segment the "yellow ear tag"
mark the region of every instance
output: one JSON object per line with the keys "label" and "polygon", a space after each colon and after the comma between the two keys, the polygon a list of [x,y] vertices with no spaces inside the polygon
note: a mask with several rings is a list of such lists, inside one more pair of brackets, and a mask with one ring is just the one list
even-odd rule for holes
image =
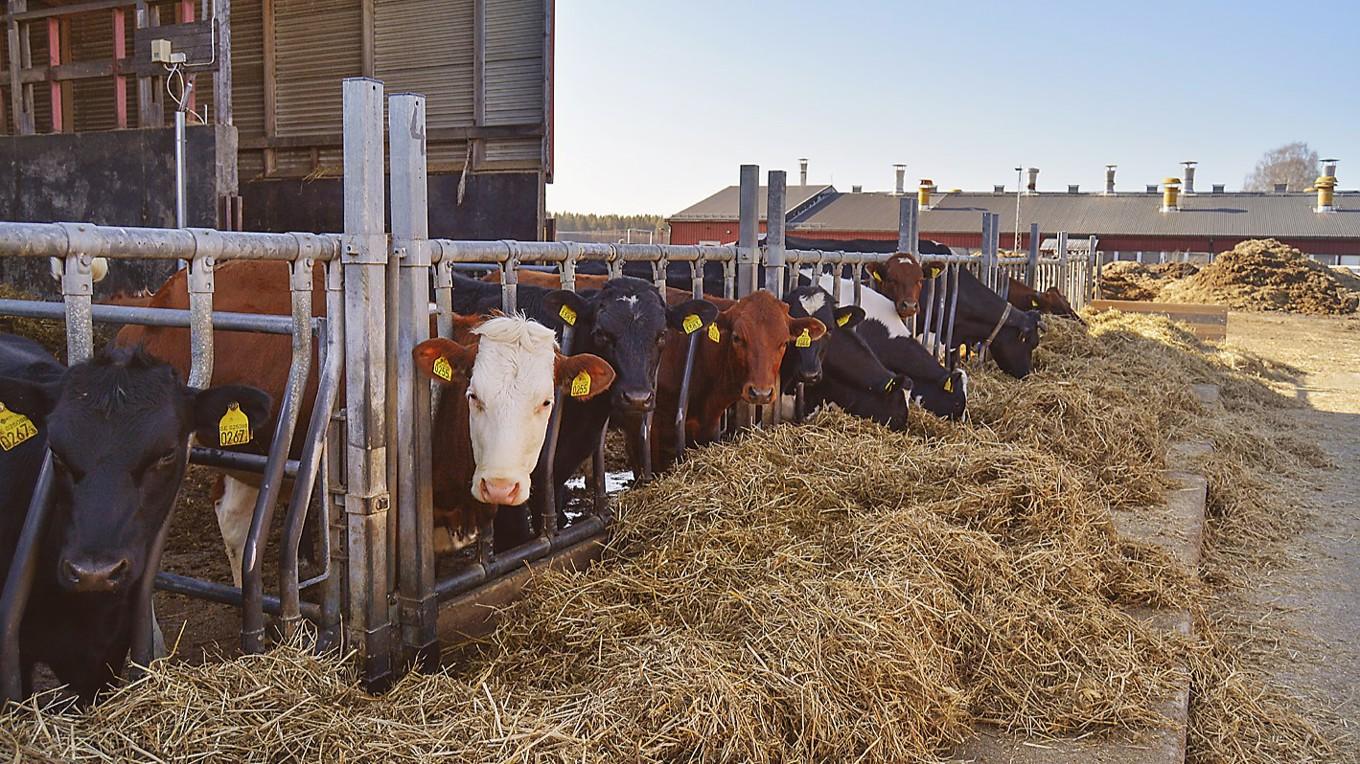
{"label": "yellow ear tag", "polygon": [[223,447],[244,445],[251,441],[250,423],[248,417],[240,408],[238,402],[233,401],[229,406],[227,411],[219,421],[219,445]]}
{"label": "yellow ear tag", "polygon": [[0,446],[4,451],[8,451],[37,435],[37,429],[29,418],[19,413],[8,410],[3,403],[0,403]]}
{"label": "yellow ear tag", "polygon": [[952,377],[947,378],[943,386],[943,388],[946,392],[951,393],[953,392],[953,388]]}
{"label": "yellow ear tag", "polygon": [[890,392],[896,388],[897,382],[897,378],[890,378],[884,387],[884,392]]}
{"label": "yellow ear tag", "polygon": [[582,398],[589,395],[591,388],[592,381],[588,371],[582,370],[572,381],[570,391],[571,396],[577,398]]}
{"label": "yellow ear tag", "polygon": [[930,277],[935,278],[939,276],[942,271],[942,269],[938,267],[935,267],[930,269]]}
{"label": "yellow ear tag", "polygon": [[690,314],[683,319],[682,326],[686,334],[691,334],[697,330],[702,326],[703,322],[701,318],[695,314]]}
{"label": "yellow ear tag", "polygon": [[559,311],[559,315],[566,324],[573,327],[577,318],[577,313],[570,307],[566,305],[562,305]]}
{"label": "yellow ear tag", "polygon": [[710,340],[715,343],[720,343],[720,332],[716,323],[709,324],[707,335]]}
{"label": "yellow ear tag", "polygon": [[1031,306],[1034,310],[1040,307],[1037,298],[1031,298]]}
{"label": "yellow ear tag", "polygon": [[807,348],[811,346],[812,340],[810,336],[810,330],[805,328],[799,336],[795,340],[795,346],[799,348]]}
{"label": "yellow ear tag", "polygon": [[871,275],[874,280],[879,282],[883,281],[881,275],[876,271],[871,271]]}
{"label": "yellow ear tag", "polygon": [[847,313],[837,317],[836,321],[838,326],[843,327],[847,325],[850,321],[851,315]]}
{"label": "yellow ear tag", "polygon": [[453,375],[452,367],[446,357],[440,356],[434,362],[432,366],[432,371],[434,375],[446,381],[452,381]]}

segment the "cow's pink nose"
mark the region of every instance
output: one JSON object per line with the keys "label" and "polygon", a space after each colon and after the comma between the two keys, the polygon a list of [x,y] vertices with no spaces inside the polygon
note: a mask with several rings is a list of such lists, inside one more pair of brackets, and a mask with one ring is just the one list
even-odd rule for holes
{"label": "cow's pink nose", "polygon": [[500,478],[483,478],[480,483],[482,499],[486,504],[515,505],[522,502],[521,493],[521,483],[515,480]]}

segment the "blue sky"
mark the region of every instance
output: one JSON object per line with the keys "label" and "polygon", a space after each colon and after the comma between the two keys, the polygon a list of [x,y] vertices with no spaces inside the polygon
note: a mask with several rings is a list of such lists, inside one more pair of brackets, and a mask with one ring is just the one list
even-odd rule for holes
{"label": "blue sky", "polygon": [[1360,187],[1360,96],[1349,49],[1360,26],[1360,2],[1019,2],[755,1],[557,0],[556,174],[547,196],[550,211],[670,214],[737,180],[741,162],[787,171],[796,183],[798,156],[810,157],[810,181],[883,190],[893,187],[892,163],[906,162],[909,185],[929,176],[942,188],[989,189],[997,182],[1014,188],[1016,165],[1040,167],[1040,189],[1101,188],[1105,163],[1119,163],[1119,188],[1137,189],[1179,172],[1179,160],[1200,161],[1196,186],[1224,183],[1236,189],[1264,150],[1298,139],[1341,161],[1338,173],[1343,188]]}

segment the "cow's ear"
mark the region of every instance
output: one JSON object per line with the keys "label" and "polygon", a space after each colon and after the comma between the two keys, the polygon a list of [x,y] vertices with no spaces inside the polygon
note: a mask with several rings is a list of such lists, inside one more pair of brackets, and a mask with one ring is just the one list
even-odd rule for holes
{"label": "cow's ear", "polygon": [[543,306],[545,314],[549,317],[549,324],[554,327],[569,326],[574,327],[584,320],[589,318],[592,310],[589,302],[576,293],[566,290],[555,290],[543,296]]}
{"label": "cow's ear", "polygon": [[886,263],[876,262],[870,262],[866,264],[865,269],[874,283],[881,284],[887,274],[886,267]]}
{"label": "cow's ear", "polygon": [[583,353],[570,356],[558,355],[555,367],[555,383],[559,386],[566,385],[568,394],[577,400],[586,401],[609,389],[615,378],[615,373],[612,367],[600,357],[592,354]]}
{"label": "cow's ear", "polygon": [[834,313],[837,327],[841,329],[850,330],[863,321],[866,315],[864,310],[858,306],[844,306],[836,309]]}
{"label": "cow's ear", "polygon": [[7,409],[32,419],[41,419],[46,417],[55,405],[60,396],[61,386],[60,379],[44,383],[13,377],[0,377],[0,403]]}
{"label": "cow's ear", "polygon": [[443,384],[453,384],[455,378],[465,379],[469,376],[476,357],[477,347],[469,347],[444,338],[432,338],[418,344],[413,351],[414,360],[417,368],[422,374]]}
{"label": "cow's ear", "polygon": [[670,327],[686,334],[691,334],[712,322],[717,316],[719,311],[715,305],[705,299],[692,299],[677,305],[669,307],[667,311],[667,321]]}
{"label": "cow's ear", "polygon": [[826,327],[819,319],[809,317],[790,319],[790,340],[796,340],[805,335],[811,340],[815,341],[823,337],[826,332]]}
{"label": "cow's ear", "polygon": [[270,396],[258,388],[240,385],[223,385],[200,390],[191,389],[194,430],[198,443],[213,447],[226,447],[246,445],[254,440],[258,429],[264,427],[270,419],[272,401]]}

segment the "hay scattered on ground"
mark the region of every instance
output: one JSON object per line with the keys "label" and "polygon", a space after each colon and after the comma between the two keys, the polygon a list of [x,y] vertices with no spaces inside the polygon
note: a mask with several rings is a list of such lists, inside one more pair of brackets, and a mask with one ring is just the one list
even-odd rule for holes
{"label": "hay scattered on ground", "polygon": [[[1160,496],[1168,439],[1199,434],[1225,447],[1221,459],[1255,460],[1277,443],[1268,439],[1235,445],[1228,429],[1207,430],[1205,410],[1186,390],[1191,382],[1218,382],[1237,417],[1269,404],[1273,395],[1249,374],[1273,371],[1251,358],[1205,347],[1164,319],[1111,313],[1091,317],[1090,334],[1073,322],[1058,322],[1039,349],[1035,374],[1021,384],[992,373],[974,374],[969,424],[913,416],[911,435],[831,412],[696,452],[673,472],[618,499],[620,524],[604,564],[579,574],[551,573],[537,576],[488,643],[436,677],[408,677],[384,697],[359,693],[345,663],[290,649],[203,667],[163,664],[84,715],[19,708],[0,722],[0,738],[34,761],[200,756],[246,761],[431,759],[437,755],[466,760],[673,761],[935,760],[980,721],[1035,733],[1070,734],[1153,723],[1187,644],[1128,617],[1124,605],[1187,606],[1204,596],[1195,580],[1157,549],[1119,540],[1110,513],[1140,507]],[[1239,729],[1254,740],[1287,739],[1294,752],[1318,744],[1292,706],[1243,702],[1266,692],[1202,636],[1189,648],[1215,658],[1194,663],[1196,682],[1211,685],[1196,713],[1207,732],[1192,737],[1213,760],[1240,761],[1224,732]],[[1223,516],[1254,511],[1245,500],[1220,507]]]}
{"label": "hay scattered on ground", "polygon": [[1171,302],[1200,302],[1226,305],[1234,309],[1255,311],[1276,310],[1322,315],[1337,315],[1355,312],[1360,301],[1360,280],[1316,262],[1296,249],[1272,239],[1243,241],[1230,251],[1221,253],[1210,263],[1193,276],[1165,286],[1160,294],[1159,300]]}
{"label": "hay scattered on ground", "polygon": [[1117,261],[1102,265],[1100,279],[1100,295],[1103,299],[1145,301],[1156,300],[1161,288],[1160,277],[1147,267],[1135,261]]}

